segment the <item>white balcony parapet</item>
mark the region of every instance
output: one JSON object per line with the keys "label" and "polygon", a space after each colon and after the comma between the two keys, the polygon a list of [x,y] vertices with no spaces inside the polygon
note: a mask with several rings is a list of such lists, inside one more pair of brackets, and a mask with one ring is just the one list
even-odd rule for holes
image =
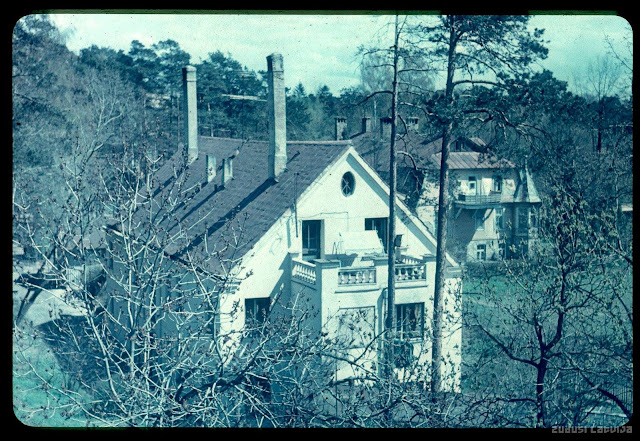
{"label": "white balcony parapet", "polygon": [[[369,289],[376,287],[384,287],[386,284],[387,256],[377,256],[373,258],[368,257],[358,262],[366,264],[346,267],[340,267],[340,261],[336,259],[332,260],[319,259],[309,262],[293,257],[291,264],[291,279],[314,288],[324,290],[331,286],[342,289],[347,287]],[[408,283],[413,286],[411,282],[427,283],[427,257],[419,258],[402,255],[394,267],[395,279],[398,284]],[[367,260],[371,265],[366,265]]]}
{"label": "white balcony parapet", "polygon": [[340,268],[338,271],[338,285],[351,285],[372,284],[376,283],[376,267],[349,267],[347,268]]}
{"label": "white balcony parapet", "polygon": [[415,281],[419,281],[426,280],[425,264],[421,262],[419,263],[412,263],[398,264],[394,266],[395,274],[395,280],[400,283],[404,282]]}
{"label": "white balcony parapet", "polygon": [[292,262],[292,277],[299,280],[312,285],[315,285],[316,281],[316,267],[314,264],[304,261],[294,259]]}

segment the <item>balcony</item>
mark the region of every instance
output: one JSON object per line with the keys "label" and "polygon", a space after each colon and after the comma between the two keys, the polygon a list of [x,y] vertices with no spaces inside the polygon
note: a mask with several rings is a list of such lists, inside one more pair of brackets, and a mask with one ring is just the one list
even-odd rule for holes
{"label": "balcony", "polygon": [[424,264],[398,264],[394,266],[395,274],[395,281],[400,284],[408,282],[417,281],[426,281],[426,269]]}
{"label": "balcony", "polygon": [[347,285],[377,285],[376,277],[377,275],[376,267],[347,267],[338,269],[338,285],[344,286]]}
{"label": "balcony", "polygon": [[312,286],[316,286],[316,273],[317,275],[316,266],[312,263],[298,259],[294,259],[292,262],[292,270],[291,275],[292,279],[296,280],[306,285]]}
{"label": "balcony", "polygon": [[479,195],[477,194],[473,195],[459,194],[456,200],[455,199],[455,204],[462,208],[468,208],[472,209],[479,208],[487,208],[498,205],[502,202],[502,193],[494,192],[489,193],[491,194],[483,195]]}
{"label": "balcony", "polygon": [[[342,267],[339,259],[332,260],[316,259],[312,262],[308,262],[292,255],[291,268],[291,278],[293,282],[316,290],[320,289],[324,292],[341,292],[379,290],[387,287],[388,277],[388,259],[386,255],[376,255],[359,258],[356,265]],[[433,262],[433,256],[418,258],[411,256],[403,255],[394,266],[396,288],[406,288],[427,286],[427,268],[428,262]]]}

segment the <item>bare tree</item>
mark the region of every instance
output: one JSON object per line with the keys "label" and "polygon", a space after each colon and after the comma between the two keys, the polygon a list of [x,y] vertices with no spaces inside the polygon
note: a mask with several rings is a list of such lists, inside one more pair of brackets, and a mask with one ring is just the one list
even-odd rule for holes
{"label": "bare tree", "polygon": [[610,36],[605,36],[605,42],[607,43],[608,51],[618,62],[622,70],[626,73],[627,77],[624,82],[624,86],[632,97],[633,90],[633,33],[630,23],[626,23],[625,30],[620,47],[620,48],[615,47],[613,38]]}
{"label": "bare tree", "polygon": [[608,114],[611,110],[611,100],[617,95],[622,79],[620,65],[616,63],[609,57],[598,57],[588,65],[586,71],[580,79],[575,82],[579,84],[579,89],[588,101],[592,102],[595,108],[594,127],[595,131],[594,149],[598,152],[603,151],[603,137],[608,128],[607,120],[610,119]]}
{"label": "bare tree", "polygon": [[[509,424],[527,424],[526,413],[533,414],[535,425],[541,427],[594,424],[591,414],[597,407],[618,408],[629,418],[632,362],[630,348],[633,325],[631,307],[631,265],[619,256],[608,251],[612,239],[605,233],[613,227],[614,217],[607,213],[592,214],[585,200],[557,186],[547,201],[544,213],[540,220],[539,245],[528,259],[505,261],[506,278],[475,274],[479,297],[475,300],[483,305],[475,314],[467,313],[471,331],[475,329],[506,357],[499,362],[500,372],[507,373],[511,383],[504,383],[496,378],[491,397],[520,408],[511,410],[512,419]],[[478,369],[474,375],[485,375],[490,371]]]}

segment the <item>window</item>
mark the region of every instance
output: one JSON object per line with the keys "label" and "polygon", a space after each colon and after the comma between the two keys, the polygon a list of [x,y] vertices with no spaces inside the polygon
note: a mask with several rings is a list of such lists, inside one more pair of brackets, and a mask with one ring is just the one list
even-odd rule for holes
{"label": "window", "polygon": [[518,207],[516,210],[516,218],[517,234],[525,234],[528,232],[529,222],[529,211],[528,207]]}
{"label": "window", "polygon": [[518,243],[516,245],[516,252],[518,256],[522,257],[526,257],[529,253],[529,244],[527,240],[525,239],[520,239]]}
{"label": "window", "polygon": [[302,248],[303,260],[308,261],[314,259],[320,258],[321,254],[320,250],[321,238],[321,220],[308,220],[306,221],[302,221]]}
{"label": "window", "polygon": [[532,206],[529,210],[529,227],[533,228],[537,228],[538,226],[538,216],[537,209],[533,207]]}
{"label": "window", "polygon": [[484,210],[476,210],[474,215],[475,221],[475,227],[476,231],[484,231],[485,229],[485,214]]}
{"label": "window", "polygon": [[352,195],[354,191],[355,187],[355,178],[351,172],[347,172],[342,176],[341,183],[341,188],[343,195],[348,196]]}
{"label": "window", "polygon": [[501,193],[502,189],[502,177],[498,175],[494,177],[493,182],[493,191],[499,193]]}
{"label": "window", "polygon": [[272,399],[272,392],[271,383],[268,378],[268,374],[262,374],[248,373],[244,378],[242,386],[247,392],[247,397],[251,397],[251,399],[246,398],[244,402],[244,410],[246,414],[256,418],[261,418],[262,416],[259,403],[269,403]]}
{"label": "window", "polygon": [[502,240],[501,239],[498,243],[498,254],[499,258],[504,259],[505,257],[505,242]]}
{"label": "window", "polygon": [[245,299],[245,326],[253,328],[264,324],[269,311],[270,302],[270,298],[255,298],[251,299]]}
{"label": "window", "polygon": [[476,259],[478,260],[485,261],[486,259],[486,244],[478,244],[476,248]]}
{"label": "window", "polygon": [[475,195],[477,192],[477,186],[476,177],[474,176],[469,176],[468,179],[468,191],[470,195]]}
{"label": "window", "polygon": [[495,231],[498,232],[504,230],[504,208],[496,208],[495,211]]}
{"label": "window", "polygon": [[536,207],[518,207],[516,210],[516,218],[517,234],[526,234],[529,232],[529,228],[537,228],[539,220],[538,219],[538,213]]}
{"label": "window", "polygon": [[424,303],[413,303],[409,304],[402,304],[396,305],[396,318],[397,324],[396,329],[398,338],[404,340],[409,339],[422,338],[424,327]]}
{"label": "window", "polygon": [[387,228],[388,222],[388,218],[366,218],[365,221],[365,231],[375,230],[383,245],[385,253],[387,252],[388,232]]}

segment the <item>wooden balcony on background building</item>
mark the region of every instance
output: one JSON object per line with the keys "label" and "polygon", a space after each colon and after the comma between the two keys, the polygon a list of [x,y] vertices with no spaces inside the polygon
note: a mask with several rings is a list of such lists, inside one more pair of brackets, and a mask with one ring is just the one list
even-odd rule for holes
{"label": "wooden balcony on background building", "polygon": [[459,194],[455,202],[456,205],[462,208],[468,208],[472,209],[477,208],[486,208],[498,205],[503,202],[502,199],[502,193],[495,192],[491,192],[490,194],[483,195],[477,194],[473,195]]}

